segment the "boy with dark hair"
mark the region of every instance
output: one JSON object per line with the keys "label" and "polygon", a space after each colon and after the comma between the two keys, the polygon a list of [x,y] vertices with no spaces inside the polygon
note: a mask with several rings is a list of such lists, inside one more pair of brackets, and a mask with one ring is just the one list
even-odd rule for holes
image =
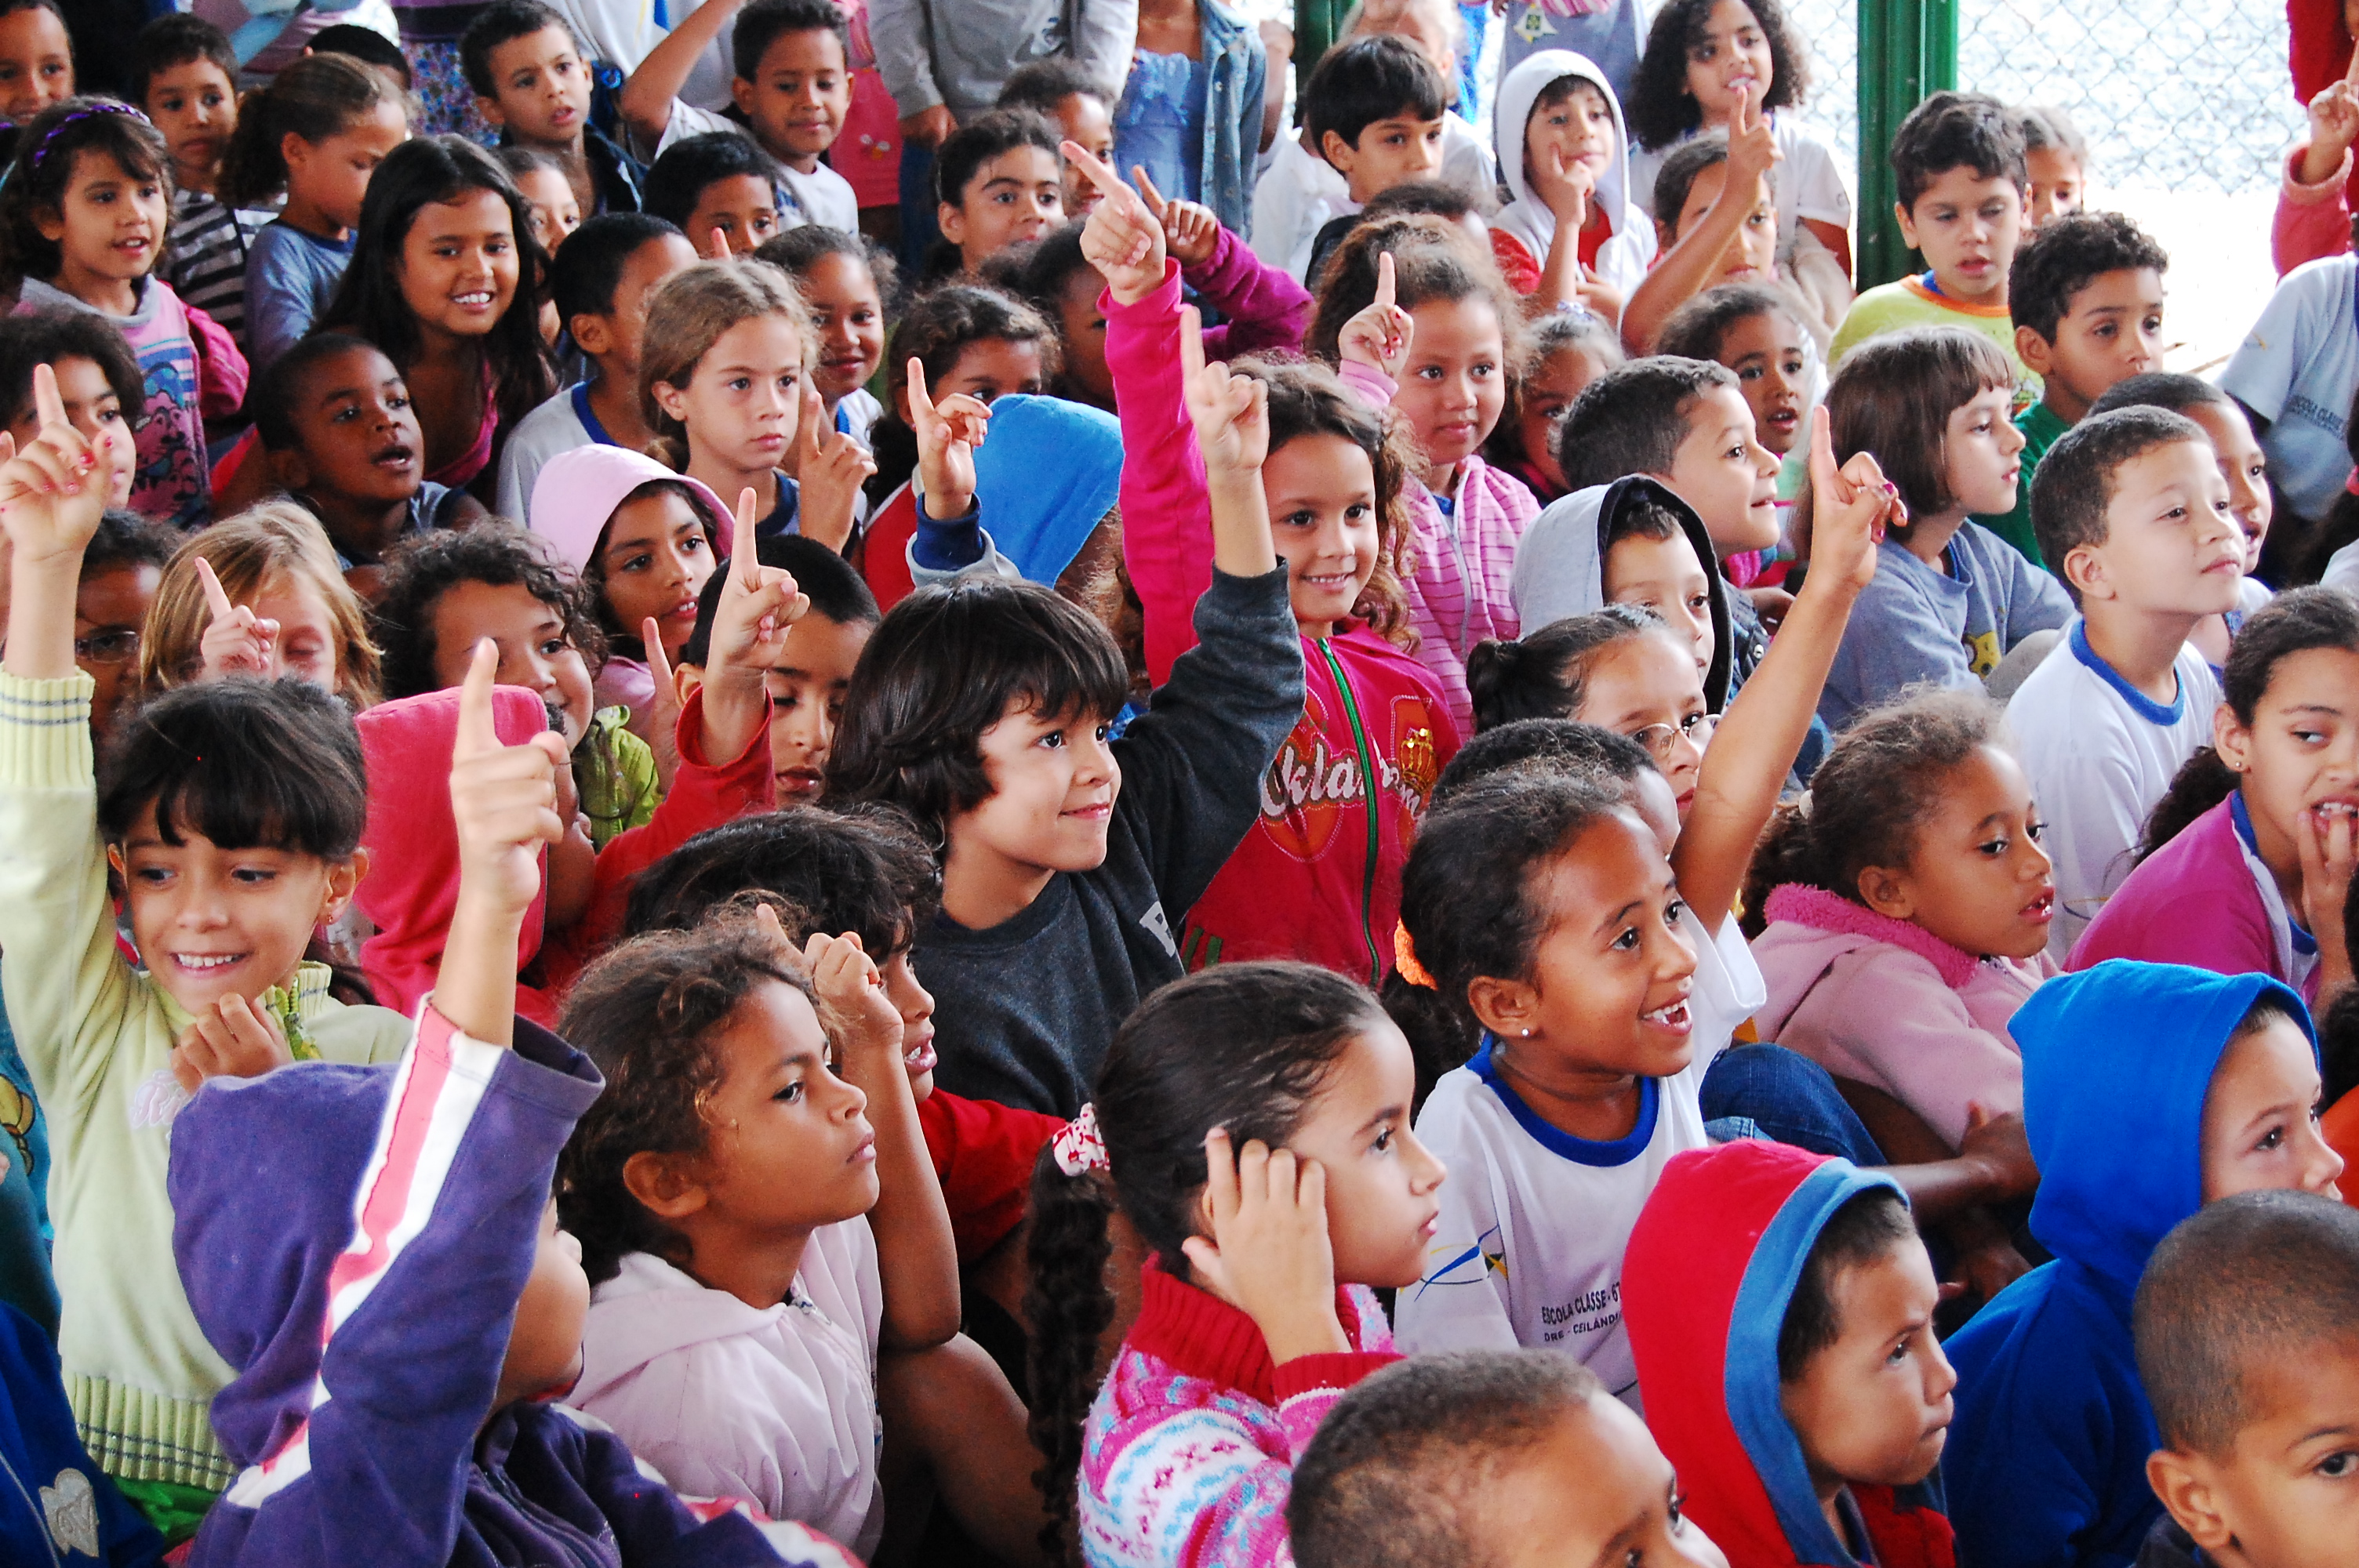
{"label": "boy with dark hair", "polygon": [[233,209],[214,195],[221,160],[237,123],[236,58],[226,36],[212,22],[176,12],[148,22],[134,42],[131,94],[165,137],[173,189],[171,224],[158,272],[189,306],[202,309],[234,337],[243,338],[245,265],[253,239],[273,216],[266,211]]}
{"label": "boy with dark hair", "polygon": [[1945,1344],[1959,1379],[1943,1475],[1962,1561],[1982,1568],[2128,1568],[2162,1509],[2147,1482],[2147,1459],[2162,1440],[2135,1358],[2132,1312],[2138,1278],[2167,1232],[2207,1205],[2238,1193],[2297,1188],[2334,1199],[2343,1161],[2321,1141],[2312,1111],[2321,1089],[2309,1016],[2295,992],[2263,975],[2223,976],[2189,968],[2115,960],[2047,981],[2017,1011],[2008,1026],[2023,1054],[2025,1125],[2041,1179],[2027,1224],[2055,1258],[2008,1286]]}
{"label": "boy with dark hair", "polygon": [[2332,1568],[2347,1563],[2359,1532],[2359,1489],[2349,1485],[2359,1411],[2359,1212],[2338,1201],[2300,1192],[2264,1191],[2227,1197],[2182,1222],[2158,1247],[2138,1286],[2133,1313],[2137,1360],[2161,1442],[2146,1461],[2147,1476],[2167,1512],[2139,1552],[2139,1568]]}
{"label": "boy with dark hair", "polygon": [[[1114,135],[1112,103],[1102,85],[1075,61],[1060,56],[1028,62],[1009,76],[994,106],[997,108],[1030,108],[1058,123],[1064,136],[1102,161],[1113,163]],[[1072,222],[1083,219],[1103,196],[1077,167],[1066,165],[1064,213]]]}
{"label": "boy with dark hair", "polygon": [[587,363],[587,376],[530,411],[507,437],[498,463],[497,510],[502,516],[524,517],[541,466],[562,451],[591,444],[641,448],[652,440],[638,396],[638,363],[647,300],[665,279],[696,263],[697,252],[675,224],[649,212],[614,212],[589,219],[568,240],[550,268],[550,295],[562,327]]}
{"label": "boy with dark hair", "polygon": [[1370,199],[1394,186],[1435,176],[1441,168],[1444,114],[1451,100],[1450,85],[1416,47],[1395,36],[1360,38],[1327,52],[1299,93],[1303,124],[1299,139],[1281,139],[1254,193],[1252,238],[1258,255],[1304,282],[1320,232],[1335,218],[1358,212]]}
{"label": "boy with dark hair", "polygon": [[1287,1508],[1288,1532],[1298,1568],[1414,1568],[1516,1562],[1542,1544],[1562,1563],[1625,1560],[1678,1568],[1726,1568],[1723,1553],[1669,1500],[1679,1485],[1645,1426],[1581,1363],[1557,1350],[1456,1352],[1397,1362],[1363,1379],[1333,1405],[1296,1465]]}
{"label": "boy with dark hair", "polygon": [[460,40],[462,67],[483,119],[501,131],[501,145],[529,147],[557,158],[583,215],[639,211],[641,200],[639,166],[592,122],[593,72],[565,17],[540,0],[497,0],[479,12]]}
{"label": "boy with dark hair", "polygon": [[2220,687],[2205,657],[2187,642],[2203,619],[2238,609],[2246,546],[2210,442],[2193,421],[2158,408],[2128,408],[2086,419],[2057,441],[2032,482],[2032,514],[2041,553],[2081,611],[2064,632],[2064,643],[2027,677],[2007,705],[2020,761],[2049,826],[2044,846],[2054,863],[2056,903],[2048,951],[2060,964],[2127,872],[2146,818],[2184,762],[2211,741]]}
{"label": "boy with dark hair", "polygon": [[2042,396],[2016,415],[2013,421],[2025,438],[2014,511],[1975,519],[2038,564],[2043,563],[2031,518],[2031,487],[2037,466],[2053,443],[2091,411],[2093,402],[2119,381],[2157,371],[2162,363],[2165,251],[2125,216],[2111,212],[2070,212],[2032,232],[2016,255],[2008,273],[2008,304],[2017,360],[2042,380]]}
{"label": "boy with dark hair", "polygon": [[788,222],[775,160],[742,131],[731,128],[675,141],[656,159],[648,173],[645,212],[679,227],[701,256],[711,254],[716,230],[731,255],[747,255]]}
{"label": "boy with dark hair", "polygon": [[1622,1273],[1622,1299],[1649,1428],[1680,1474],[1694,1521],[1747,1568],[1870,1562],[1886,1568],[1951,1568],[1958,1558],[1935,1472],[1946,1441],[1956,1379],[1933,1333],[1940,1287],[1901,1190],[1888,1176],[1773,1141],[1748,1140],[1673,1156],[1631,1234]]}
{"label": "boy with dark hair", "polygon": [[[633,71],[617,99],[617,108],[644,150],[657,158],[680,139],[732,130],[749,135],[772,163],[783,198],[780,227],[816,223],[845,232],[858,232],[858,200],[849,181],[821,159],[842,132],[852,97],[848,27],[842,10],[830,0],[712,0],[674,28]],[[734,108],[725,116],[690,105],[677,96],[694,65],[733,17]]]}
{"label": "boy with dark hair", "polygon": [[2038,390],[2017,353],[2007,304],[2008,274],[2022,233],[2028,181],[2023,137],[2006,107],[1988,94],[1940,92],[1930,95],[1907,116],[1894,136],[1888,158],[1899,182],[1896,215],[1908,245],[1923,253],[1927,272],[1865,290],[1845,315],[1830,346],[1831,365],[1869,337],[1910,327],[1952,324],[1983,333],[2006,352],[2017,368],[2019,403]]}
{"label": "boy with dark hair", "polygon": [[344,22],[325,27],[310,38],[304,49],[304,54],[336,54],[349,58],[375,71],[406,94],[415,87],[410,63],[397,43],[375,28]]}

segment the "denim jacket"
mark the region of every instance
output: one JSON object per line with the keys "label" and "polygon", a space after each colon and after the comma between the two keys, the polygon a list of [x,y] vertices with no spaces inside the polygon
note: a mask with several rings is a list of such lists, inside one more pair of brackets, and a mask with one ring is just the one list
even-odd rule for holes
{"label": "denim jacket", "polygon": [[1201,0],[1202,57],[1209,66],[1201,174],[1201,199],[1224,227],[1239,234],[1249,234],[1263,116],[1267,63],[1265,49],[1255,27],[1214,0]]}

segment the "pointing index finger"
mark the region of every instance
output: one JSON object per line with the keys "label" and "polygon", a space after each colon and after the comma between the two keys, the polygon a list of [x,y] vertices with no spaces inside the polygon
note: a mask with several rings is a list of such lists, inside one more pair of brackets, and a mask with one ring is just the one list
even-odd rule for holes
{"label": "pointing index finger", "polygon": [[42,427],[66,423],[67,417],[52,366],[46,362],[36,364],[34,377],[34,398],[38,426]]}
{"label": "pointing index finger", "polygon": [[213,622],[226,622],[234,619],[235,608],[228,597],[209,560],[201,555],[195,557],[196,571]]}
{"label": "pointing index finger", "polygon": [[745,486],[741,491],[734,514],[731,580],[735,587],[750,590],[756,579],[758,565],[756,532],[757,496],[752,486]]}
{"label": "pointing index finger", "polygon": [[461,760],[501,749],[493,713],[493,693],[498,661],[497,645],[486,637],[477,642],[460,694],[453,760]]}
{"label": "pointing index finger", "polygon": [[1136,196],[1112,168],[1077,143],[1068,140],[1060,144],[1063,156],[1082,170],[1086,178],[1106,197],[1116,199]]}
{"label": "pointing index finger", "polygon": [[1395,306],[1396,295],[1396,278],[1393,254],[1388,251],[1379,253],[1374,305],[1389,312]]}
{"label": "pointing index finger", "polygon": [[[1139,192],[1156,219],[1160,222],[1165,218],[1169,203],[1157,188],[1144,165],[1134,165],[1133,173]],[[2359,59],[2359,50],[2354,50],[2354,59]]]}
{"label": "pointing index finger", "polygon": [[1201,336],[1201,315],[1196,307],[1183,305],[1180,309],[1181,328],[1180,338],[1180,350],[1183,373],[1183,385],[1192,384],[1200,377],[1206,364],[1205,352]]}

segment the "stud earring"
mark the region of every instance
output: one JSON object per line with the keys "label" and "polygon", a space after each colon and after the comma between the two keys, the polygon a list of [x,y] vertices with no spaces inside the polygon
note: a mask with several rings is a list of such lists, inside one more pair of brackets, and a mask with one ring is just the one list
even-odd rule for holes
{"label": "stud earring", "polygon": [[1525,1028],[1520,1033],[1520,1038],[1529,1039],[1533,1033],[1533,1030],[1529,1028]]}

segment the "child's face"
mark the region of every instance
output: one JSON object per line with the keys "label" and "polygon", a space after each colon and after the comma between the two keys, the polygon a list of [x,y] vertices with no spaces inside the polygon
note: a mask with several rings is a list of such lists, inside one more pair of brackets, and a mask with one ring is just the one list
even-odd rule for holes
{"label": "child's face", "polygon": [[2261,856],[2271,866],[2299,867],[2303,812],[2359,809],[2359,654],[2325,646],[2279,656],[2270,669],[2249,728],[2238,721],[2234,709],[2223,702],[2214,712],[2213,726],[2220,757],[2235,770]]}
{"label": "child's face", "polygon": [[1527,376],[1517,390],[1518,435],[1527,461],[1560,492],[1567,487],[1556,451],[1556,438],[1563,414],[1583,387],[1600,373],[1599,363],[1588,351],[1566,347],[1546,355]]}
{"label": "child's face", "polygon": [[852,101],[852,78],[842,42],[831,29],[783,32],[767,47],[758,65],[756,80],[734,79],[731,86],[735,103],[753,125],[758,140],[778,157],[808,173],[840,135]]}
{"label": "child's face", "polygon": [[1328,1233],[1336,1281],[1394,1289],[1413,1283],[1421,1276],[1439,1211],[1437,1191],[1446,1173],[1442,1162],[1418,1141],[1410,1124],[1416,1070],[1409,1048],[1400,1032],[1387,1022],[1372,1021],[1365,1032],[1352,1040],[1321,1081],[1308,1113],[1285,1144],[1300,1158],[1316,1162],[1325,1173]]}
{"label": "child's face", "polygon": [[554,255],[565,239],[580,227],[582,218],[578,200],[568,180],[556,170],[534,169],[516,177],[516,183],[529,206],[532,237],[547,254]]}
{"label": "child's face", "polygon": [[[2173,1512],[2212,1562],[2238,1568],[2347,1568],[2359,1526],[2359,1359],[2346,1341],[2307,1347],[2295,1364],[2276,1365],[2250,1358],[2241,1370],[2245,1394],[2256,1411],[2223,1455],[2166,1451],[2156,1454],[2148,1468]],[[2160,1474],[2183,1471],[2187,1479],[2166,1492]],[[2181,1505],[2200,1499],[2202,1515],[2191,1516]]]}
{"label": "child's face", "polygon": [[1698,672],[1709,670],[1716,645],[1712,616],[1712,585],[1706,569],[1683,531],[1674,531],[1668,539],[1629,535],[1613,543],[1603,564],[1603,590],[1606,602],[1642,605],[1662,617],[1674,637],[1691,644]]}
{"label": "child's face", "polygon": [[1931,1318],[1940,1294],[1926,1248],[1912,1237],[1873,1260],[1834,1271],[1828,1286],[1839,1329],[1835,1341],[1813,1353],[1795,1379],[1781,1386],[1783,1411],[1803,1451],[1813,1482],[1891,1487],[1914,1486],[1934,1471],[1945,1444],[1957,1378],[1936,1339]]}
{"label": "child's face", "polygon": [[90,720],[94,733],[104,735],[120,703],[133,693],[141,630],[160,582],[160,568],[148,562],[131,562],[82,577],[76,589],[74,637],[75,664],[96,683]]}
{"label": "child's face", "polygon": [[813,373],[820,391],[831,406],[869,381],[882,364],[885,344],[883,304],[870,267],[858,257],[832,252],[812,264],[799,279],[820,337],[820,358]]}
{"label": "child's face", "polygon": [[599,554],[604,599],[618,625],[634,636],[648,618],[658,622],[667,659],[675,659],[694,631],[700,594],[715,568],[715,555],[703,514],[676,492],[666,490],[624,502],[609,520]]}
{"label": "child's face", "polygon": [[1705,21],[1702,38],[1689,49],[1685,88],[1697,103],[1705,125],[1725,124],[1741,94],[1747,94],[1757,106],[1774,83],[1773,56],[1767,37],[1745,0],[1716,0]]}
{"label": "child's face", "polygon": [[175,825],[181,844],[168,845],[157,830],[152,807],[142,812],[124,843],[110,847],[109,857],[123,882],[135,945],[158,983],[186,1011],[200,1015],[233,993],[249,1001],[291,979],[317,928],[340,915],[366,865],[364,857],[332,862],[296,849],[256,847],[224,849],[183,823]]}
{"label": "child's face", "polygon": [[463,192],[452,203],[432,202],[419,208],[404,237],[397,269],[404,300],[422,326],[458,338],[479,338],[490,332],[516,297],[520,274],[519,253],[512,212],[499,192],[485,189]]}
{"label": "child's face", "polygon": [[1364,128],[1356,145],[1345,141],[1340,133],[1331,130],[1322,134],[1321,152],[1331,166],[1345,178],[1350,200],[1364,204],[1393,187],[1433,177],[1442,167],[1443,118],[1423,119],[1406,114],[1372,122]]}
{"label": "child's face", "polygon": [[2026,438],[2008,418],[2013,389],[2003,386],[1986,389],[1948,415],[1943,439],[1947,485],[1955,505],[1972,513],[2003,514],[2014,506]]}
{"label": "child's face", "polygon": [[60,208],[36,211],[34,222],[43,236],[60,244],[63,265],[60,278],[119,283],[146,277],[159,254],[168,216],[169,199],[160,173],[140,177],[125,168],[110,152],[87,148],[78,151]]}
{"label": "child's face", "polygon": [[1537,104],[1527,120],[1524,174],[1529,183],[1547,174],[1550,178],[1559,159],[1568,173],[1577,167],[1588,169],[1593,180],[1601,178],[1612,165],[1617,143],[1613,115],[1600,91],[1586,82],[1578,82],[1559,102]]}
{"label": "child's face", "polygon": [[[1064,138],[1081,146],[1102,161],[1112,162],[1114,143],[1113,123],[1107,103],[1093,93],[1071,93],[1057,103],[1055,114]],[[1065,170],[1064,210],[1068,219],[1085,218],[1103,197],[1093,182],[1075,166]]]}
{"label": "child's face", "polygon": [[908,947],[903,946],[880,966],[879,971],[886,994],[903,1021],[903,1063],[908,1075],[913,1098],[922,1104],[934,1089],[933,1073],[939,1060],[932,1043],[936,1033],[930,1020],[935,1009],[934,999],[916,977]]}
{"label": "child's face", "polygon": [[2227,491],[2208,442],[2174,441],[2124,460],[2114,470],[2104,543],[2078,546],[2067,557],[2066,570],[2080,566],[2082,598],[2109,599],[2136,611],[2192,616],[2223,613],[2237,606],[2245,550],[2245,532],[2228,510]]}
{"label": "child's face", "polygon": [[578,1239],[558,1226],[554,1198],[544,1206],[533,1264],[520,1296],[495,1398],[495,1411],[518,1400],[569,1389],[580,1376],[582,1361],[582,1335],[591,1294]]}
{"label": "child's face", "polygon": [[788,633],[781,665],[764,672],[764,684],[774,703],[769,736],[777,806],[782,810],[817,801],[853,667],[874,628],[874,622],[840,622],[814,611],[795,622]]}
{"label": "child's face", "polygon": [[[1750,281],[1775,281],[1777,215],[1770,195],[1765,188],[1722,253],[1709,282]],[[1665,235],[1667,247],[1690,230],[1721,198],[1726,187],[1727,165],[1723,160],[1699,172],[1689,189],[1684,205]]]}
{"label": "child's face", "polygon": [[685,387],[657,381],[651,388],[664,412],[688,427],[692,456],[710,459],[738,472],[756,473],[777,468],[798,431],[803,381],[803,347],[797,328],[784,316],[767,315],[743,319],[721,335],[696,365]]}
{"label": "child's face", "polygon": [[532,690],[559,719],[569,750],[582,740],[592,713],[592,678],[583,657],[571,642],[560,609],[536,597],[523,583],[494,584],[470,579],[454,584],[433,601],[429,619],[435,646],[435,677],[444,690],[462,684],[477,642],[492,638],[499,652],[496,683]]}
{"label": "child's face", "polygon": [[1997,304],[2006,301],[2006,275],[2020,238],[2025,209],[2024,193],[2006,173],[1982,178],[1970,165],[1960,165],[1942,171],[1925,187],[1913,207],[1895,207],[1906,243],[1922,253],[1941,294],[1951,298],[1979,304]]}
{"label": "child's face", "polygon": [[2312,1046],[2301,1028],[2281,1016],[2231,1041],[2214,1071],[2203,1105],[2201,1139],[2201,1195],[2205,1204],[2243,1192],[2294,1188],[2339,1199],[2337,1182],[2344,1162],[2319,1134],[2321,1084]]}
{"label": "child's face", "polygon": [[1277,553],[1288,565],[1291,608],[1305,635],[1332,636],[1337,622],[1349,619],[1377,564],[1380,541],[1374,468],[1367,452],[1342,436],[1321,433],[1298,437],[1270,452],[1261,474]]}
{"label": "child's face", "polygon": [[810,1002],[801,990],[767,979],[748,991],[718,1035],[724,1075],[706,1110],[707,1148],[693,1162],[707,1215],[734,1228],[760,1234],[808,1228],[856,1217],[875,1206],[878,1193],[874,1135],[865,1114],[865,1095],[829,1069],[832,1052]]}
{"label": "child's face", "polygon": [[370,505],[389,505],[408,501],[420,488],[423,439],[402,375],[380,351],[365,344],[316,362],[296,388],[293,419],[298,444],[291,453],[277,454],[273,460],[290,491]]}
{"label": "child's face", "polygon": [[1687,431],[1675,451],[1671,472],[1656,476],[1699,514],[1720,557],[1773,546],[1780,538],[1776,511],[1776,480],[1780,466],[1777,457],[1756,441],[1754,412],[1738,386],[1712,385],[1696,395],[1682,411]]}
{"label": "child's face", "polygon": [[476,101],[492,124],[512,130],[519,143],[555,151],[571,151],[579,146],[589,119],[593,83],[592,74],[566,27],[551,26],[493,48],[487,56],[495,95]]}
{"label": "child's face", "polygon": [[960,247],[964,266],[972,273],[987,258],[1009,247],[1035,240],[1064,221],[1062,193],[1064,174],[1058,155],[1029,145],[1014,148],[983,163],[962,191],[959,203],[940,203],[938,216],[944,237]]}
{"label": "child's face", "polygon": [[1800,327],[1781,309],[1741,318],[1723,332],[1716,359],[1737,374],[1741,391],[1754,414],[1756,440],[1763,448],[1781,458],[1791,452],[1798,439],[1807,386],[1807,366]]}
{"label": "child's face", "polygon": [[1063,380],[1087,401],[1110,410],[1114,405],[1114,386],[1104,351],[1106,321],[1097,304],[1104,289],[1104,277],[1092,267],[1082,266],[1068,276],[1059,297],[1060,335],[1063,346]]}
{"label": "child's face", "polygon": [[721,230],[732,255],[749,254],[778,230],[777,195],[768,178],[743,173],[710,182],[702,188],[684,229],[695,244],[706,245],[713,230]]}
{"label": "child's face", "polygon": [[342,637],[323,593],[305,579],[277,577],[265,585],[264,590],[246,603],[258,618],[278,622],[279,632],[272,645],[274,665],[268,678],[300,678],[333,694],[341,686],[340,659]]}
{"label": "child's face", "polygon": [[234,86],[218,63],[201,57],[157,70],[150,78],[143,108],[166,140],[168,154],[181,184],[200,188],[211,185],[237,120],[237,103]]}
{"label": "child's face", "polygon": [[70,36],[56,14],[38,5],[0,16],[0,116],[21,125],[49,105],[71,96],[75,90]]}
{"label": "child's face", "polygon": [[[112,438],[102,459],[110,463],[108,504],[114,508],[126,506],[137,465],[136,438],[119,397],[99,363],[85,357],[74,356],[59,359],[53,367],[67,421],[92,442]],[[38,416],[29,403],[8,428],[20,451],[38,435]]]}
{"label": "child's face", "polygon": [[2023,330],[2028,334],[2027,364],[2045,379],[2047,401],[2071,418],[2084,416],[2089,406],[2119,381],[2161,368],[2165,345],[2162,335],[2163,289],[2160,276],[2150,269],[2125,269],[2103,274],[2071,297],[2052,343],[2041,343],[2036,331]]}
{"label": "child's face", "polygon": [[2050,146],[2029,150],[2026,157],[2031,189],[2028,200],[2028,214],[2032,228],[2043,227],[2056,218],[2082,210],[2084,178],[2081,164],[2063,149]]}
{"label": "child's face", "polygon": [[1501,1568],[1554,1568],[1560,1564],[1625,1563],[1652,1568],[1727,1568],[1727,1558],[1697,1524],[1683,1515],[1680,1482],[1641,1419],[1611,1396],[1598,1395],[1566,1411],[1546,1438],[1517,1450],[1507,1462],[1487,1468],[1478,1508],[1485,1544]]}
{"label": "child's face", "polygon": [[399,101],[389,99],[377,103],[342,129],[313,144],[291,131],[282,140],[282,152],[288,168],[290,200],[299,196],[330,223],[347,230],[357,225],[369,180],[375,168],[393,149],[408,139],[408,123]]}
{"label": "child's face", "polygon": [[2224,400],[2222,404],[2195,406],[2185,412],[2205,431],[2214,448],[2218,467],[2228,489],[2230,508],[2245,536],[2245,571],[2248,576],[2256,570],[2272,516],[2273,503],[2267,477],[2267,460],[2241,410]]}
{"label": "child's face", "polygon": [[1049,716],[1018,702],[1011,702],[1000,720],[984,731],[978,743],[984,772],[993,792],[985,800],[951,818],[949,859],[1026,875],[1093,870],[1105,860],[1109,821],[1121,782],[1120,768],[1110,748],[1105,718],[1076,711]]}
{"label": "child's face", "polygon": [[1626,735],[1647,745],[1673,795],[1677,816],[1683,822],[1692,806],[1700,766],[1712,727],[1690,642],[1669,631],[1629,637],[1609,646],[1593,663],[1579,709],[1569,717]]}
{"label": "child's face", "polygon": [[671,276],[695,264],[698,257],[692,246],[680,235],[665,234],[645,243],[631,254],[620,274],[608,313],[578,315],[569,325],[579,346],[600,364],[602,377],[612,375],[617,384],[633,385],[636,383],[648,300],[656,287]]}
{"label": "child's face", "polygon": [[1448,477],[1489,438],[1503,411],[1506,390],[1503,330],[1496,310],[1487,298],[1472,297],[1460,300],[1432,300],[1413,308],[1414,330],[1409,358],[1402,372],[1394,405],[1407,416],[1428,465],[1428,483]]}
{"label": "child's face", "polygon": [[[963,346],[950,371],[934,384],[931,394],[937,402],[952,392],[973,396],[988,406],[1002,396],[1017,394],[1037,395],[1046,390],[1039,345],[1034,341],[995,338],[977,340]],[[911,416],[906,387],[897,399],[901,419],[908,424]]]}
{"label": "child's face", "polygon": [[1919,827],[1906,868],[1869,868],[1861,873],[1858,891],[1863,902],[1880,914],[1917,925],[1953,946],[1976,956],[2036,957],[2047,945],[2055,906],[2050,859],[2038,842],[2042,827],[2022,766],[2003,751],[1988,746],[1978,749],[1944,777],[1938,809]]}

